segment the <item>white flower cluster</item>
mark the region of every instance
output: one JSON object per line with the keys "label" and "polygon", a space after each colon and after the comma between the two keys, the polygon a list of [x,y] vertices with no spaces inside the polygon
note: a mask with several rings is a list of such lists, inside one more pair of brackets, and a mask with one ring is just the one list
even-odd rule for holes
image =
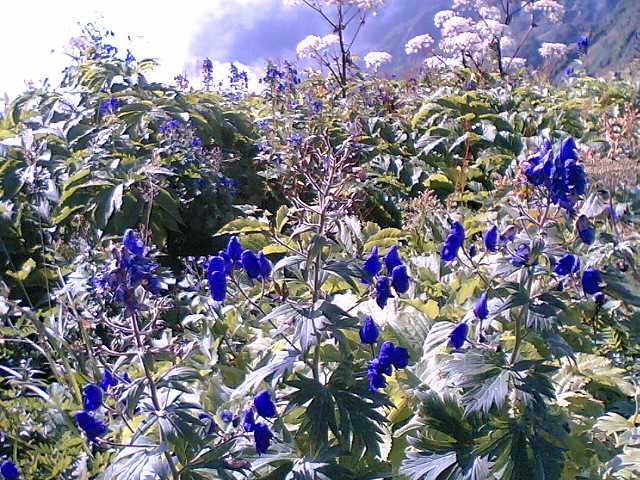
{"label": "white flower cluster", "polygon": [[566,45],[561,43],[542,43],[541,47],[539,50],[540,55],[546,60],[551,60],[560,59],[565,58],[570,48]]}
{"label": "white flower cluster", "polygon": [[389,63],[392,59],[392,55],[386,52],[373,51],[368,53],[364,57],[365,64],[367,68],[372,70],[375,72],[384,64]]}
{"label": "white flower cluster", "polygon": [[510,73],[514,72],[520,69],[525,67],[527,62],[526,58],[518,57],[503,57],[502,62],[503,70]]}
{"label": "white flower cluster", "polygon": [[329,34],[322,37],[315,35],[309,35],[299,42],[296,48],[296,52],[299,58],[310,58],[316,55],[323,53],[333,45],[339,43],[339,37],[335,34]]}
{"label": "white flower cluster", "polygon": [[542,12],[549,21],[556,23],[562,21],[565,11],[564,5],[555,0],[537,0],[531,4],[531,0],[522,0],[523,7],[528,11],[537,11]]}
{"label": "white flower cluster", "polygon": [[405,51],[407,55],[415,54],[422,50],[429,48],[434,42],[433,38],[428,34],[425,34],[414,37],[407,42],[405,46]]}
{"label": "white flower cluster", "polygon": [[[355,6],[363,10],[374,10],[383,6],[386,0],[311,0],[310,3],[316,7],[329,6]],[[303,4],[302,0],[284,0],[285,6],[295,6]]]}

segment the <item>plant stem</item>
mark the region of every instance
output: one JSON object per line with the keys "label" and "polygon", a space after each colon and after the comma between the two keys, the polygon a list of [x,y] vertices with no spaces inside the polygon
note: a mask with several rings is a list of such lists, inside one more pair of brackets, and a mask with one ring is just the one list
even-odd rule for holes
{"label": "plant stem", "polygon": [[525,327],[529,312],[531,300],[530,296],[533,283],[533,267],[528,267],[524,272],[529,275],[527,282],[527,302],[522,308],[520,314],[516,317],[515,324],[515,334],[516,338],[514,348],[509,361],[509,365],[513,365],[520,350],[524,334],[523,324]]}

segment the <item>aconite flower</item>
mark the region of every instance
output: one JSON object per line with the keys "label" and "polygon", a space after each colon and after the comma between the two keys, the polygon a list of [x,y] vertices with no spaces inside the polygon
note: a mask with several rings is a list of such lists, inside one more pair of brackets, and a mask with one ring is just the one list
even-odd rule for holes
{"label": "aconite flower", "polygon": [[391,273],[396,266],[402,265],[402,261],[399,255],[398,250],[396,244],[395,246],[390,247],[386,254],[384,258],[384,262],[388,273]]}
{"label": "aconite flower", "polygon": [[272,400],[271,400],[269,392],[267,390],[263,390],[257,394],[254,399],[254,405],[258,414],[264,418],[271,418],[276,416],[276,407]]}
{"label": "aconite flower", "polygon": [[449,343],[453,349],[458,349],[462,347],[466,339],[468,331],[468,326],[465,322],[461,322],[453,329],[449,336]]}
{"label": "aconite flower", "polygon": [[393,298],[393,295],[390,289],[389,278],[386,276],[382,275],[377,277],[376,284],[376,302],[381,309],[385,307],[387,302],[389,298]]}
{"label": "aconite flower", "polygon": [[528,244],[522,243],[516,249],[515,253],[511,256],[510,260],[512,265],[520,267],[527,265],[529,261],[530,253],[530,248]]}
{"label": "aconite flower", "polygon": [[252,280],[256,279],[260,277],[260,265],[259,261],[257,257],[253,251],[247,249],[242,252],[241,257],[241,263],[249,279]]}
{"label": "aconite flower", "polygon": [[110,389],[108,388],[118,385],[118,380],[113,374],[110,369],[105,368],[102,375],[99,385],[102,390],[106,392]]}
{"label": "aconite flower", "polygon": [[487,318],[489,314],[488,306],[487,301],[488,303],[488,297],[486,292],[484,292],[477,301],[473,309],[474,314],[478,319],[483,320]]}
{"label": "aconite flower", "polygon": [[441,253],[442,259],[445,261],[452,261],[457,257],[458,251],[464,242],[465,236],[464,228],[460,222],[454,220],[449,233],[442,248]]}
{"label": "aconite flower", "polygon": [[266,257],[263,252],[258,252],[258,259],[260,270],[260,275],[264,280],[268,280],[271,276],[272,270],[272,266],[270,261]]}
{"label": "aconite flower", "polygon": [[0,464],[0,472],[4,480],[18,480],[20,476],[20,473],[16,465],[13,461],[7,459]]}
{"label": "aconite flower", "polygon": [[578,218],[576,222],[576,228],[578,232],[579,237],[585,244],[590,245],[595,241],[595,228],[586,215],[582,214]]}
{"label": "aconite flower", "polygon": [[253,432],[255,427],[255,421],[253,411],[251,408],[248,408],[244,410],[243,414],[243,418],[242,425],[245,432]]}
{"label": "aconite flower", "polygon": [[565,254],[558,260],[554,268],[554,273],[559,276],[564,276],[572,274],[577,272],[580,268],[580,259],[576,255],[570,254]]}
{"label": "aconite flower", "polygon": [[383,373],[382,368],[383,367],[379,359],[380,358],[375,358],[369,362],[367,370],[367,375],[369,382],[369,391],[374,392],[380,388],[384,388],[386,385],[386,380]]}
{"label": "aconite flower", "polygon": [[582,275],[582,284],[584,293],[590,295],[595,295],[601,291],[600,285],[601,281],[600,272],[592,267],[585,269]]}
{"label": "aconite flower", "polygon": [[101,421],[90,413],[83,410],[75,413],[74,417],[76,424],[85,434],[89,442],[94,442],[100,437],[107,433],[108,429],[104,422]]}
{"label": "aconite flower", "polygon": [[483,235],[483,239],[484,245],[487,251],[491,252],[495,252],[497,249],[499,235],[497,226],[493,225],[493,226],[486,230]]}
{"label": "aconite flower", "polygon": [[94,384],[88,384],[84,386],[82,394],[83,398],[83,407],[85,411],[89,412],[97,410],[101,406],[102,402],[102,390],[98,385]]}
{"label": "aconite flower", "polygon": [[259,454],[266,453],[270,445],[273,438],[273,434],[265,423],[261,422],[256,422],[254,429],[254,437],[256,448],[256,452]]}
{"label": "aconite flower", "polygon": [[200,412],[198,416],[198,417],[207,427],[207,432],[206,430],[207,435],[211,435],[211,434],[215,433],[217,425],[216,424],[213,418],[209,413],[205,412]]}
{"label": "aconite flower", "polygon": [[406,293],[409,288],[409,278],[407,272],[406,266],[401,264],[394,267],[392,271],[392,283],[393,287],[397,293]]}
{"label": "aconite flower", "polygon": [[[365,261],[363,266],[363,270],[372,278],[376,276],[379,272],[381,268],[381,262],[378,253],[378,247],[374,246],[371,250],[369,255]],[[364,279],[365,283],[369,283],[368,279]]]}
{"label": "aconite flower", "polygon": [[220,417],[224,423],[230,423],[232,422],[234,417],[233,412],[227,409],[225,409],[220,413]]}
{"label": "aconite flower", "polygon": [[360,339],[363,344],[375,344],[377,340],[379,335],[379,331],[373,319],[370,315],[366,315],[363,323],[360,328],[359,333]]}
{"label": "aconite flower", "polygon": [[235,264],[239,264],[243,250],[240,242],[236,236],[232,236],[227,243],[226,252]]}

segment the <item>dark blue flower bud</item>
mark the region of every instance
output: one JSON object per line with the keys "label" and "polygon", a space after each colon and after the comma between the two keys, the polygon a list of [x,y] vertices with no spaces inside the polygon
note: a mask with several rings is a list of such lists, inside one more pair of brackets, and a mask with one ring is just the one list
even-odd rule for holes
{"label": "dark blue flower bud", "polygon": [[461,322],[453,329],[449,336],[449,343],[453,349],[457,349],[461,348],[465,342],[468,331],[468,326],[465,322]]}
{"label": "dark blue flower bud", "polygon": [[409,357],[408,350],[403,347],[396,346],[393,351],[392,358],[392,363],[395,368],[398,369],[406,368],[409,362]]}
{"label": "dark blue flower bud", "polygon": [[359,331],[360,339],[363,344],[375,344],[377,340],[379,335],[379,331],[373,319],[370,315],[366,315],[363,323]]}
{"label": "dark blue flower bud", "polygon": [[208,278],[209,286],[212,298],[218,302],[223,302],[226,296],[226,277],[224,271],[214,271]]}
{"label": "dark blue flower bud", "polygon": [[406,293],[409,289],[409,279],[405,265],[399,265],[393,268],[392,275],[392,284],[394,288],[397,293]]}
{"label": "dark blue flower bud", "polygon": [[382,372],[382,368],[380,360],[376,358],[369,362],[367,370],[367,374],[369,382],[369,390],[372,392],[376,392],[380,388],[384,388],[386,385],[386,380]]}
{"label": "dark blue flower bud", "polygon": [[391,292],[389,282],[389,278],[382,275],[377,277],[376,286],[376,302],[381,309],[385,307],[387,302],[389,298],[393,298],[393,294]]}
{"label": "dark blue flower bud", "polygon": [[236,263],[240,262],[241,256],[243,252],[242,247],[239,240],[238,240],[237,236],[232,236],[229,240],[226,249],[227,254],[229,255],[232,260]]}
{"label": "dark blue flower bud", "polygon": [[234,417],[233,412],[227,409],[225,409],[220,413],[220,417],[224,423],[230,423],[232,422]]}
{"label": "dark blue flower bud", "polygon": [[84,432],[89,442],[94,442],[100,437],[107,433],[108,429],[106,425],[100,420],[95,417],[90,413],[85,411],[77,411],[74,416],[75,422],[79,429]]}
{"label": "dark blue flower bud", "polygon": [[207,435],[212,435],[216,430],[216,424],[213,418],[209,413],[205,412],[200,412],[198,416],[199,419],[204,422],[207,427],[207,432],[206,430]]}
{"label": "dark blue flower bud", "polygon": [[266,280],[271,278],[272,267],[271,263],[262,252],[258,252],[258,260],[260,268],[260,276]]}
{"label": "dark blue flower bud", "polygon": [[259,455],[266,452],[270,446],[273,435],[269,428],[265,423],[261,422],[257,422],[255,425],[254,436],[256,447],[256,451]]}
{"label": "dark blue flower bud", "polygon": [[487,251],[491,252],[495,252],[497,250],[498,238],[498,227],[494,225],[485,231],[483,235],[483,239],[484,245]]}
{"label": "dark blue flower bud", "polygon": [[276,407],[272,400],[271,400],[269,392],[267,390],[263,390],[254,397],[254,403],[257,413],[261,416],[265,418],[271,418],[276,416]]}
{"label": "dark blue flower bud", "polygon": [[103,391],[107,392],[109,388],[118,385],[118,380],[109,369],[104,369],[102,375],[99,385]]}
{"label": "dark blue flower bud", "polygon": [[580,259],[576,255],[570,254],[565,254],[559,259],[554,268],[554,273],[559,276],[564,276],[569,275],[578,271],[580,267]]}
{"label": "dark blue flower bud", "polygon": [[144,244],[139,238],[137,234],[134,230],[130,229],[126,229],[124,233],[122,242],[127,249],[134,255],[138,255],[140,256],[144,255]]}
{"label": "dark blue flower bud", "polygon": [[515,254],[511,256],[511,261],[512,265],[520,267],[527,265],[529,261],[530,249],[529,245],[523,243],[517,246]]}
{"label": "dark blue flower bud", "polygon": [[231,274],[234,264],[233,266],[233,261],[230,256],[225,250],[221,250],[220,252],[219,250],[218,256],[222,258],[224,262],[224,271],[226,275],[227,275]]}
{"label": "dark blue flower bud", "polygon": [[580,238],[585,244],[590,245],[595,241],[595,228],[591,223],[586,215],[580,215],[576,222],[576,226]]}
{"label": "dark blue flower bud", "polygon": [[442,248],[441,253],[442,259],[445,261],[453,261],[457,256],[459,248],[462,246],[465,238],[465,233],[462,224],[455,220],[452,225],[449,233]]}
{"label": "dark blue flower bud", "polygon": [[384,258],[384,262],[388,273],[390,274],[396,266],[402,265],[402,261],[399,255],[398,251],[397,246],[393,245],[395,246],[390,247],[387,252]]}
{"label": "dark blue flower bud", "polygon": [[[376,276],[379,272],[381,268],[381,262],[378,253],[378,247],[374,246],[371,250],[369,255],[365,261],[363,266],[363,270],[372,278]],[[369,284],[369,279],[363,279],[364,284]]]}
{"label": "dark blue flower bud", "polygon": [[601,280],[599,271],[591,267],[584,270],[582,277],[582,284],[584,293],[588,295],[594,295],[600,292],[601,290],[600,286]]}
{"label": "dark blue flower bud", "polygon": [[568,136],[562,140],[560,148],[560,157],[561,161],[565,162],[572,159],[575,160],[577,159],[577,147],[575,141],[572,137]]}
{"label": "dark blue flower bud", "polygon": [[478,319],[483,320],[487,318],[489,314],[488,305],[488,301],[487,292],[483,292],[480,297],[476,303],[473,310],[474,314]]}
{"label": "dark blue flower bud", "polygon": [[516,227],[513,225],[511,225],[507,227],[500,233],[500,241],[505,244],[510,242],[514,240],[515,238],[516,231]]}
{"label": "dark blue flower bud", "polygon": [[379,352],[378,357],[382,369],[382,373],[389,375],[392,373],[392,367],[394,355],[396,347],[394,343],[390,341],[386,341],[382,343]]}
{"label": "dark blue flower bud", "polygon": [[98,385],[94,384],[86,384],[83,389],[83,406],[84,410],[89,412],[97,410],[101,406],[102,402],[102,390]]}
{"label": "dark blue flower bud", "polygon": [[603,292],[597,292],[594,296],[594,300],[597,305],[600,306],[604,305],[605,301],[606,303],[606,298]]}
{"label": "dark blue flower bud", "polygon": [[0,466],[0,472],[4,480],[18,480],[20,476],[20,473],[15,463],[10,460],[4,460]]}
{"label": "dark blue flower bud", "polygon": [[259,278],[260,274],[260,266],[259,261],[257,257],[252,250],[244,250],[241,255],[241,263],[249,279],[252,280]]}
{"label": "dark blue flower bud", "polygon": [[245,432],[253,432],[255,427],[255,422],[254,417],[253,410],[249,408],[248,408],[244,410],[242,425]]}
{"label": "dark blue flower bud", "polygon": [[213,256],[209,261],[206,274],[207,278],[209,278],[213,272],[225,272],[226,268],[224,258],[220,256]]}
{"label": "dark blue flower bud", "polygon": [[588,36],[581,36],[578,40],[577,42],[578,50],[582,53],[586,55],[588,52],[590,41]]}

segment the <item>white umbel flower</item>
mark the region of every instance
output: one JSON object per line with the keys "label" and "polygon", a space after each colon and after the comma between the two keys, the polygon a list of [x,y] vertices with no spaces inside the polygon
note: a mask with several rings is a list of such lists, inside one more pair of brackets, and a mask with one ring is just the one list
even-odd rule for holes
{"label": "white umbel flower", "polygon": [[560,43],[543,43],[539,51],[540,55],[546,60],[553,60],[565,58],[567,54],[569,49],[567,45]]}
{"label": "white umbel flower", "polygon": [[414,37],[407,42],[405,46],[405,51],[407,55],[415,54],[422,50],[429,48],[434,42],[433,38],[428,34],[425,34]]}
{"label": "white umbel flower", "polygon": [[390,62],[392,58],[392,55],[386,52],[373,51],[368,53],[364,57],[365,64],[367,68],[372,70],[376,73],[382,65]]}

